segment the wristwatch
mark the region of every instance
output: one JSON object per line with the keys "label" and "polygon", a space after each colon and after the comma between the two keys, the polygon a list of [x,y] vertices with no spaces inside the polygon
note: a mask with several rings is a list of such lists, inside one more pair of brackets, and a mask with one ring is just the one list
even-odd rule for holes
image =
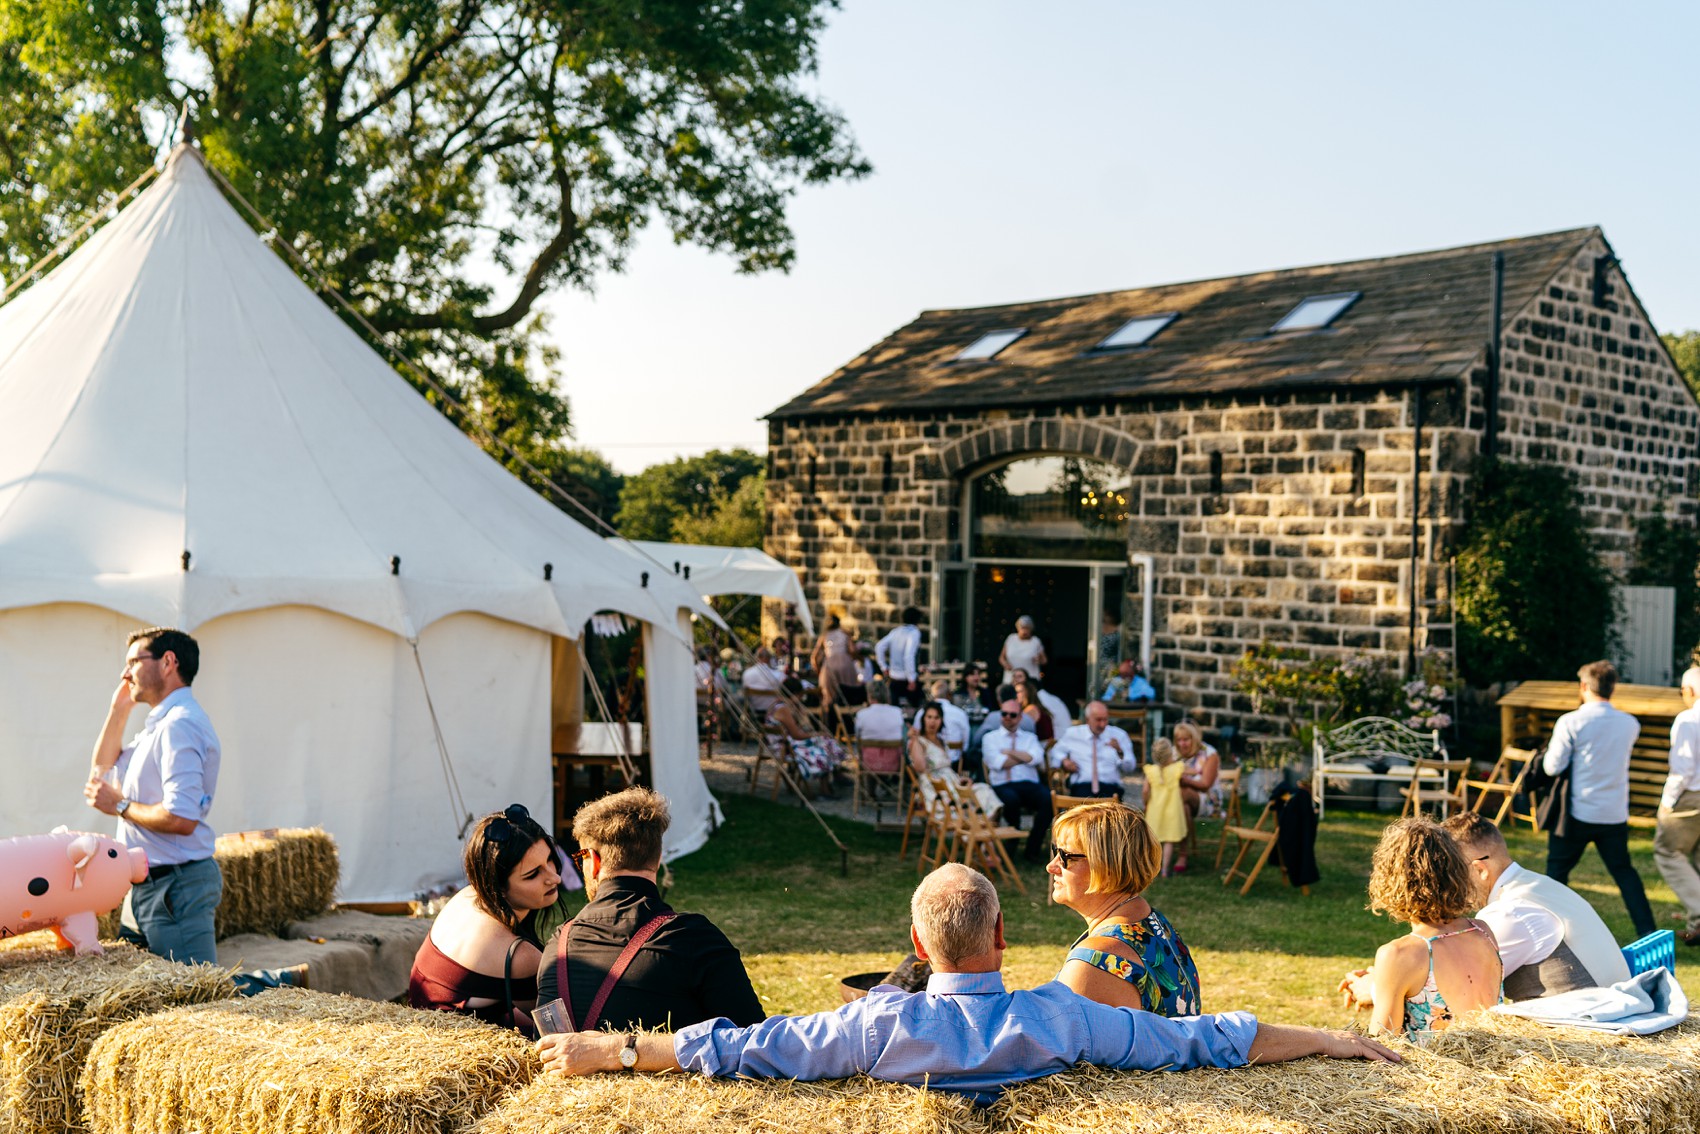
{"label": "wristwatch", "polygon": [[629,1072],[635,1070],[638,1060],[637,1042],[638,1036],[634,1033],[626,1035],[624,1045],[620,1051],[618,1057],[622,1070]]}
{"label": "wristwatch", "polygon": [[133,802],[127,798],[121,798],[115,806],[115,813],[119,816],[123,816],[129,808]]}

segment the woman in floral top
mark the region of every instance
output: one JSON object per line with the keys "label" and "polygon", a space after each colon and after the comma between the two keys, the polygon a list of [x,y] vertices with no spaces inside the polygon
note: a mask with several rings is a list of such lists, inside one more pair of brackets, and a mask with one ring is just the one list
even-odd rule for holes
{"label": "woman in floral top", "polygon": [[1189,951],[1168,921],[1141,894],[1160,871],[1160,849],[1140,813],[1114,800],[1075,806],[1056,817],[1052,830],[1054,853],[1048,867],[1054,900],[1081,915],[1087,927],[1069,951],[1056,979],[1081,995],[1109,1005],[1143,1009],[1172,1017],[1200,1014],[1199,976]]}

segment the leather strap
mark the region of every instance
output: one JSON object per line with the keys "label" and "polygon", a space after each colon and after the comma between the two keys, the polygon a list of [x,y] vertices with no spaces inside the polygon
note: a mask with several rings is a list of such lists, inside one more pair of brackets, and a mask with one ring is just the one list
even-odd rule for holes
{"label": "leather strap", "polygon": [[596,1028],[607,1000],[642,946],[661,928],[676,917],[676,913],[657,914],[634,933],[606,975],[592,1003],[585,1021],[580,1025],[574,1017],[567,973],[568,939],[573,922],[569,921],[558,930],[556,969],[557,990],[566,1012],[571,1031],[592,1031]]}

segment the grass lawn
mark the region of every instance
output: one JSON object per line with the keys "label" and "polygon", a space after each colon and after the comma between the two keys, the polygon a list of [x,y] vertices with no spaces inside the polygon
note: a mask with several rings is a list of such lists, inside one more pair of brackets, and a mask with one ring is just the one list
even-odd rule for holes
{"label": "grass lawn", "polygon": [[[721,798],[727,821],[703,849],[672,864],[676,882],[669,903],[711,917],[740,949],[768,1012],[788,1014],[824,1010],[840,1003],[836,980],[848,974],[889,969],[907,951],[908,901],[916,880],[914,839],[907,860],[898,858],[899,836],[852,822],[827,820],[850,851],[848,879],[839,875],[839,854],[802,807],[734,794]],[[1348,1021],[1333,990],[1344,970],[1368,963],[1378,946],[1405,928],[1365,910],[1369,857],[1388,815],[1331,811],[1319,834],[1317,852],[1323,878],[1307,898],[1288,887],[1277,869],[1267,868],[1250,895],[1242,899],[1210,870],[1216,825],[1205,825],[1210,851],[1193,859],[1193,873],[1156,882],[1146,894],[1183,934],[1199,966],[1205,1010],[1249,1009],[1272,1021],[1337,1026]],[[1046,903],[1045,876],[1039,868],[1023,868],[1029,894],[1002,887],[1009,952],[1004,967],[1011,987],[1031,987],[1051,979],[1083,923],[1073,912]],[[1596,855],[1591,851],[1570,883],[1592,901],[1622,944],[1633,936],[1621,899]],[[1649,830],[1632,832],[1631,848],[1662,928],[1681,928],[1666,916],[1680,908],[1654,868]],[[1544,837],[1524,830],[1510,836],[1512,853],[1530,869],[1544,866]],[[1678,978],[1700,990],[1700,951],[1678,945]]]}

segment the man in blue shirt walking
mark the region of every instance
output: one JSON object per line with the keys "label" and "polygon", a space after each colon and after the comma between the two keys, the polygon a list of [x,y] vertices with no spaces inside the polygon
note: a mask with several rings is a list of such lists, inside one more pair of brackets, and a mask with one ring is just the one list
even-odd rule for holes
{"label": "man in blue shirt walking", "polygon": [[1111,1007],[1081,997],[1055,981],[1033,990],[1006,992],[1000,973],[1005,943],[997,892],[984,875],[954,862],[940,867],[924,879],[912,898],[912,939],[917,955],[934,969],[925,992],[906,993],[887,985],[833,1012],[770,1019],[741,1029],[723,1018],[693,1025],[673,1034],[562,1033],[543,1037],[537,1047],[547,1069],[567,1076],[619,1070],[694,1071],[713,1076],[816,1080],[866,1073],[875,1078],[948,1090],[988,1104],[1008,1084],[1055,1074],[1081,1062],[1122,1069],[1171,1070],[1278,1062],[1314,1055],[1398,1062],[1397,1054],[1357,1033],[1263,1024],[1243,1011],[1172,1019],[1143,1011]]}

